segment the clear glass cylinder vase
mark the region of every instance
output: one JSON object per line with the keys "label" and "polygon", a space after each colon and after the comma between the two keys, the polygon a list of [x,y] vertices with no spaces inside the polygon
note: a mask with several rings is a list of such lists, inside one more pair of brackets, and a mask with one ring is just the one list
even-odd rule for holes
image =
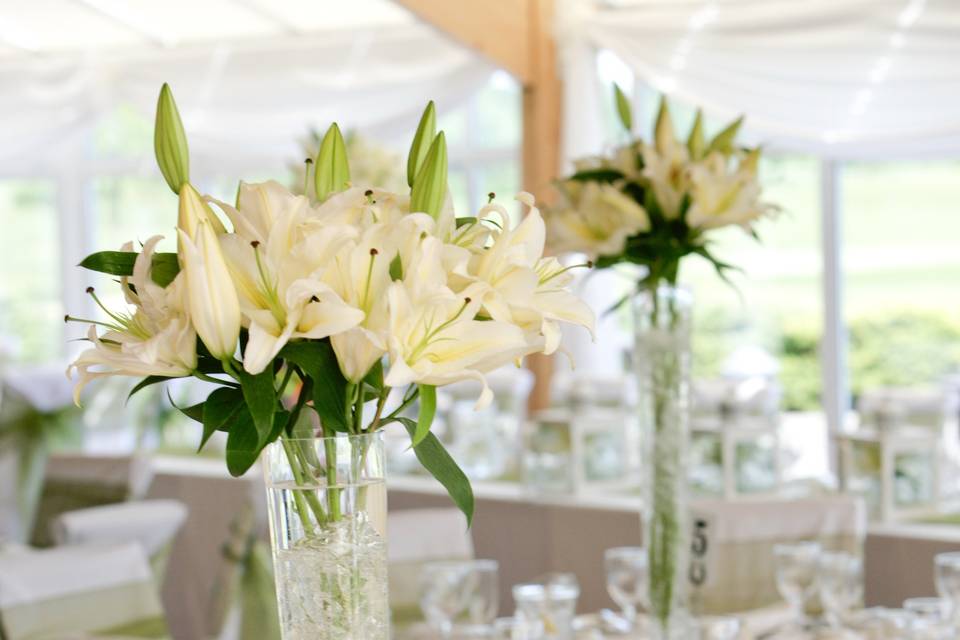
{"label": "clear glass cylinder vase", "polygon": [[389,640],[389,612],[387,579],[385,466],[382,436],[376,433],[307,439],[281,439],[266,448],[264,466],[278,603],[283,640]]}
{"label": "clear glass cylinder vase", "polygon": [[649,584],[647,605],[649,613],[651,638],[659,640],[688,640],[693,632],[688,599],[688,571],[691,537],[687,475],[689,440],[690,335],[692,298],[687,291],[674,287],[662,286],[653,291],[642,292],[634,300],[636,374],[640,389],[638,406],[642,428],[643,510],[643,542],[648,551]]}

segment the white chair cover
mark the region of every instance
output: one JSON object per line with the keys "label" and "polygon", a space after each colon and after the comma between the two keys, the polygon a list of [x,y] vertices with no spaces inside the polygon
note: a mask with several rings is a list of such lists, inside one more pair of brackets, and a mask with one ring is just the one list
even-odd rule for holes
{"label": "white chair cover", "polygon": [[57,545],[94,544],[112,544],[133,541],[139,543],[151,558],[168,547],[186,519],[188,509],[181,503],[174,500],[145,500],[90,508],[64,513],[55,518],[51,524],[51,534]]}
{"label": "white chair cover", "polygon": [[37,551],[27,551],[0,554],[0,635],[7,640],[62,639],[71,635],[84,633],[144,638],[165,638],[167,634],[162,608],[153,580],[149,563],[143,549],[135,543],[114,546],[84,545]]}
{"label": "white chair cover", "polygon": [[848,496],[831,496],[813,499],[789,500],[695,501],[693,522],[695,536],[691,566],[691,578],[700,585],[693,588],[692,601],[695,612],[706,614],[730,613],[769,607],[780,600],[775,584],[773,549],[775,544],[805,540],[819,541],[825,549],[850,551],[860,555],[866,533],[866,511],[861,500]]}

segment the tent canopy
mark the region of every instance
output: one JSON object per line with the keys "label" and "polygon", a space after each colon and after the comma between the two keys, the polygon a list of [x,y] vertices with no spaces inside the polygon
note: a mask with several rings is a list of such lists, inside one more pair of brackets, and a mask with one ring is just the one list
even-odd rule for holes
{"label": "tent canopy", "polygon": [[309,126],[324,128],[336,118],[343,128],[360,128],[374,136],[389,138],[413,128],[427,98],[433,98],[443,107],[452,107],[484,84],[494,68],[470,51],[450,41],[389,0],[316,1],[220,0],[171,0],[160,3],[143,0],[42,0],[0,8],[0,83],[10,89],[0,111],[5,126],[0,133],[0,170],[22,171],[25,166],[41,170],[57,158],[59,145],[83,134],[119,105],[129,105],[151,120],[160,84],[171,82],[191,137],[191,153],[199,163],[246,158],[284,160],[298,156],[297,143]]}
{"label": "tent canopy", "polygon": [[[563,5],[561,47],[589,46],[612,50],[630,66],[639,79],[657,90],[703,108],[717,118],[728,119],[744,113],[747,117],[747,131],[764,143],[825,156],[871,158],[958,155],[960,148],[960,4],[954,0],[667,0],[610,0],[603,2],[571,0]],[[573,104],[567,105],[571,117],[589,117]]]}

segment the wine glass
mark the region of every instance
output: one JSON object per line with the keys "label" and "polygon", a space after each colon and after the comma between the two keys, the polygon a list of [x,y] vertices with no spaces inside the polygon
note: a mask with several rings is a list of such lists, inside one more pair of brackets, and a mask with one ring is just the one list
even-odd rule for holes
{"label": "wine glass", "polygon": [[847,552],[821,553],[818,564],[817,585],[828,622],[832,628],[841,628],[850,612],[861,604],[863,593],[863,561],[858,557]]}
{"label": "wine glass", "polygon": [[427,621],[438,630],[443,638],[451,638],[455,622],[461,618],[474,625],[491,625],[496,618],[498,601],[498,564],[492,560],[472,560],[468,561],[449,561],[426,563],[421,574],[421,608]]}
{"label": "wine glass", "polygon": [[955,625],[960,611],[960,552],[949,552],[935,555],[935,579],[937,592],[943,602],[948,617]]}
{"label": "wine glass", "polygon": [[604,556],[607,589],[610,596],[616,604],[620,607],[624,617],[630,624],[631,628],[635,627],[638,605],[645,606],[648,582],[648,555],[645,547],[617,547],[606,550]]}
{"label": "wine glass", "polygon": [[794,543],[774,545],[774,552],[777,590],[794,612],[794,625],[802,629],[806,626],[805,603],[815,590],[819,556],[821,552],[821,545],[815,542],[806,541]]}
{"label": "wine glass", "polygon": [[741,623],[739,619],[731,616],[706,616],[698,619],[699,635],[700,640],[737,640],[741,631]]}

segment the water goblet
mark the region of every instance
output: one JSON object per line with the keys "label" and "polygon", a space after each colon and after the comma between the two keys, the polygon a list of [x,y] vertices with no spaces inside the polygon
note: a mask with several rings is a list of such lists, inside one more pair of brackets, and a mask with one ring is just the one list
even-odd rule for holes
{"label": "water goblet", "polygon": [[473,560],[469,561],[449,561],[426,563],[421,574],[421,608],[427,621],[438,630],[443,638],[451,638],[455,622],[461,619],[474,625],[491,625],[496,618],[498,599],[498,564],[492,560]]}
{"label": "water goblet", "polygon": [[739,619],[729,616],[706,616],[698,619],[697,624],[699,628],[699,640],[737,640],[741,631],[741,623]]}
{"label": "water goblet", "polygon": [[554,640],[572,640],[574,636],[573,624],[576,613],[576,603],[579,596],[579,587],[569,582],[555,581],[546,584],[540,583],[519,584],[513,587],[513,595],[516,606],[516,619],[525,627],[542,627],[543,631],[541,635],[537,636],[537,640],[547,639]]}
{"label": "water goblet", "polygon": [[805,541],[795,543],[774,545],[774,551],[776,582],[777,588],[781,596],[787,601],[794,613],[793,626],[803,629],[806,625],[805,604],[816,588],[817,565],[821,550],[821,545],[815,542]]}
{"label": "water goblet", "polygon": [[960,552],[949,552],[935,555],[935,581],[937,593],[943,601],[946,616],[953,624],[957,624],[960,611]]}
{"label": "water goblet", "polygon": [[828,623],[834,629],[841,628],[852,610],[861,604],[863,593],[863,563],[861,558],[845,552],[822,553],[818,562],[817,585]]}
{"label": "water goblet", "polygon": [[643,547],[618,547],[605,550],[604,556],[606,580],[606,587],[611,598],[621,609],[623,616],[629,623],[631,628],[635,627],[637,615],[637,606],[645,606],[648,581],[648,557],[647,550]]}

